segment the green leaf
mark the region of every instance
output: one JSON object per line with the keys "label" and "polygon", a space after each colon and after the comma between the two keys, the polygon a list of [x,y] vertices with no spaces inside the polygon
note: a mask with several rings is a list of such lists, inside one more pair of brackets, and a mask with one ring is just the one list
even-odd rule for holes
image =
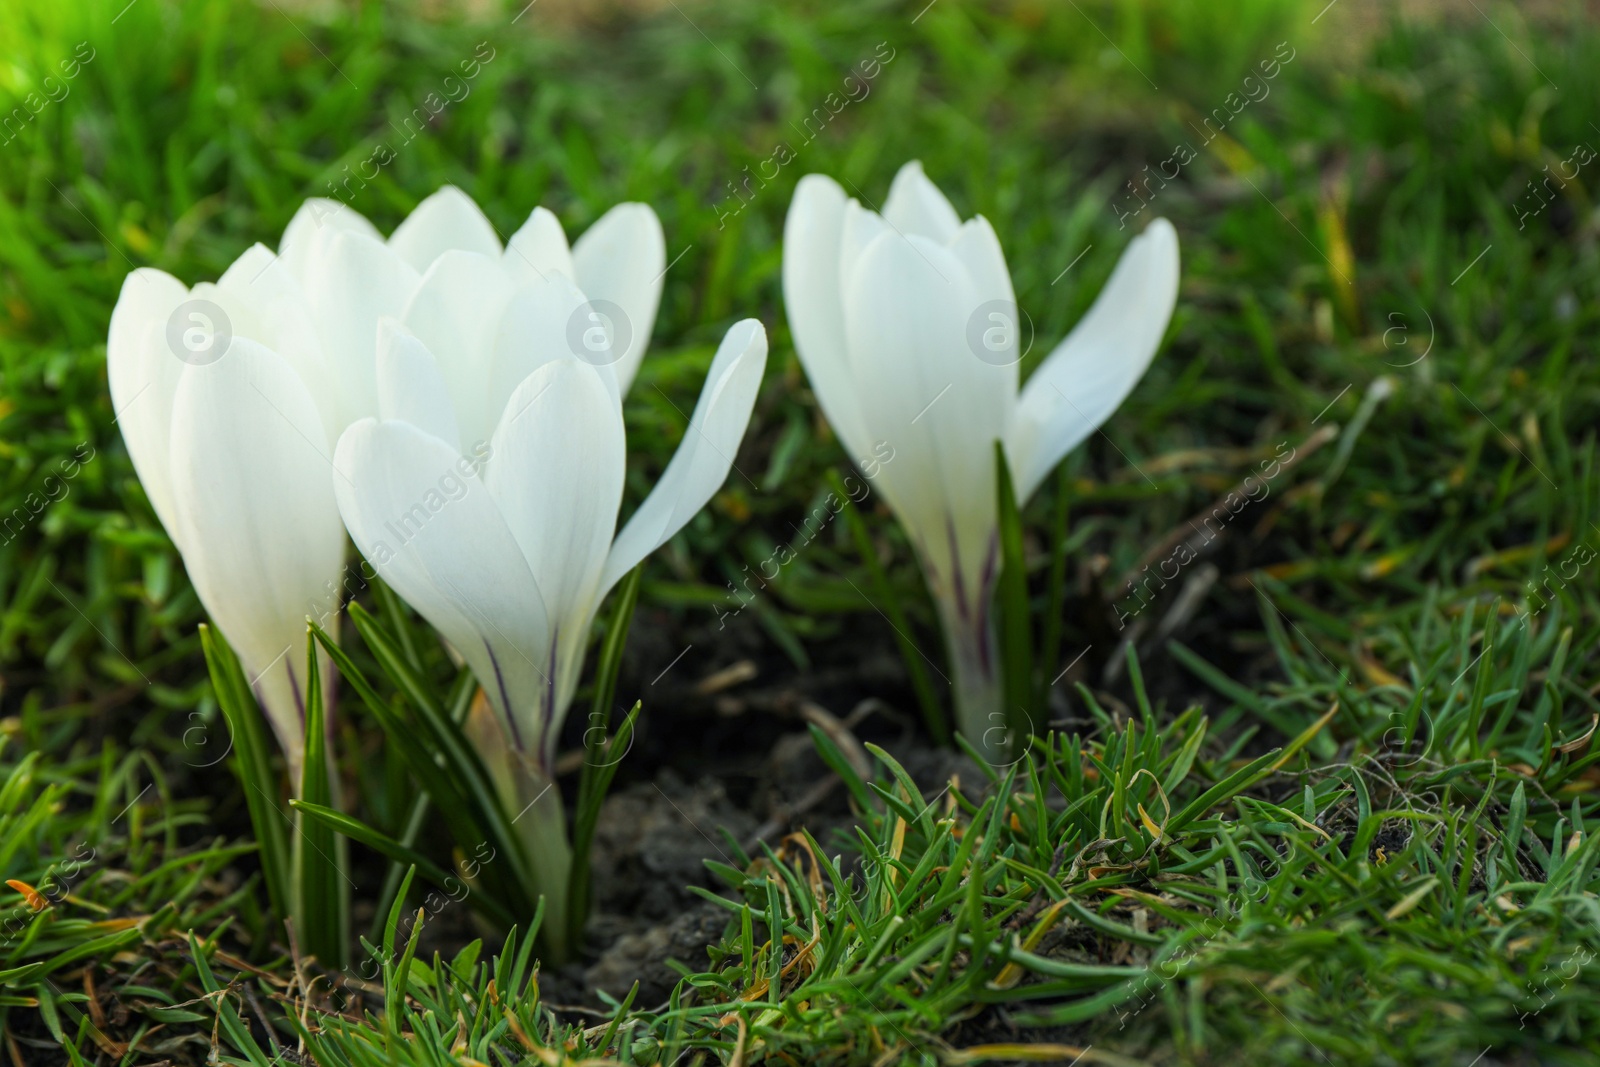
{"label": "green leaf", "polygon": [[813,722],[808,727],[819,755],[824,762],[843,782],[863,813],[873,810],[871,796],[866,785],[850,762],[828,734]]}
{"label": "green leaf", "polygon": [[[483,838],[504,845],[503,854],[516,858],[525,883],[530,881],[518,836],[512,828],[512,819],[501,802],[486,767],[461,729],[428,694],[428,687],[410,668],[393,640],[373,617],[357,605],[351,605],[350,615],[359,632],[388,677],[408,696],[418,714],[415,721],[423,729],[427,750],[441,758],[451,781],[458,784],[469,804],[474,821],[483,829]],[[436,795],[434,804],[443,807]]]}
{"label": "green leaf", "polygon": [[388,913],[383,936],[383,957],[380,963],[392,960],[394,955],[396,934],[404,909],[404,903],[418,865],[414,863],[407,870],[395,899]]}
{"label": "green leaf", "polygon": [[271,766],[264,716],[235,656],[222,634],[203,623],[200,628],[201,641],[217,700],[229,728],[233,750],[232,767],[241,784],[256,840],[271,908],[280,920],[289,918],[291,871],[289,848],[284,832],[291,819],[277,806],[282,787]]}
{"label": "green leaf", "polygon": [[[294,892],[293,903],[294,924],[301,939],[301,950],[315,957],[332,970],[347,966],[349,898],[342,854],[345,850],[331,828],[322,821],[300,819],[293,845]],[[332,809],[332,767],[327,748],[328,729],[315,639],[308,634],[307,692],[304,749],[299,797],[308,806]]]}
{"label": "green leaf", "polygon": [[[484,914],[525,916],[532,913],[535,903],[527,889],[531,881],[521,847],[482,763],[454,720],[436,707],[376,623],[354,604],[350,613],[379,662],[402,692],[417,691],[439,717],[406,716],[379,695],[362,672],[326,633],[313,627],[314,635],[329,655],[345,682],[355,689],[390,744],[401,757],[458,842],[489,844],[496,862],[484,864],[469,901]],[[408,849],[398,854],[372,841],[362,841],[393,858],[417,855]],[[447,738],[443,744],[432,743],[441,732]],[[358,840],[355,834],[341,827],[341,831]]]}
{"label": "green leaf", "polygon": [[[619,666],[621,650],[636,602],[640,571],[637,567],[624,582],[623,592],[607,634],[596,683],[597,698],[590,725],[584,732],[585,751],[574,818],[567,891],[568,925],[566,944],[579,950],[590,907],[591,851],[602,803],[620,763],[631,747],[632,737],[641,706],[637,701],[609,740],[605,736],[605,726]],[[600,703],[599,696],[604,694],[605,704]]]}
{"label": "green leaf", "polygon": [[210,967],[208,957],[209,947],[203,947],[192,931],[187,934],[190,955],[195,965],[201,986],[215,1006],[222,1030],[234,1047],[245,1055],[251,1067],[272,1067],[272,1063],[250,1034],[249,1029],[240,1018],[228,994],[216,979]]}
{"label": "green leaf", "polygon": [[[605,634],[595,672],[590,724],[604,726],[609,723],[622,656],[637,601],[642,573],[642,564],[633,569],[623,580],[618,588],[616,605]],[[584,735],[586,748],[591,748],[590,735],[587,730]],[[604,743],[603,730],[600,740],[593,743],[597,745]]]}
{"label": "green leaf", "polygon": [[1167,823],[1166,834],[1171,838],[1218,803],[1241,792],[1274,772],[1294,755],[1313,741],[1338,710],[1336,704],[1332,709],[1298,735],[1287,746],[1269,752],[1251,761],[1212,786],[1184,808]]}
{"label": "green leaf", "polygon": [[[293,801],[292,806],[309,822],[316,822],[409,868],[415,868],[416,873],[448,893],[459,892],[463,881],[421,854],[355,818],[327,807],[315,805],[304,801]],[[488,894],[473,893],[469,898],[480,911],[497,923],[507,928],[515,924],[517,918],[497,900]],[[404,890],[409,884],[409,876],[394,897],[394,908],[404,903]]]}
{"label": "green leaf", "polygon": [[906,809],[902,814],[908,823],[920,825],[924,833],[931,837],[934,833],[934,825],[930,806],[926,802],[915,782],[905,768],[886,751],[874,743],[866,742],[864,748],[887,767],[905,794],[904,798],[895,797],[891,791],[878,786],[874,783],[868,787],[887,800]]}
{"label": "green leaf", "polygon": [[385,986],[386,1024],[398,1038],[404,1015],[405,998],[410,984],[411,963],[415,956],[417,944],[424,925],[425,911],[419,907],[416,921],[412,925],[405,949],[399,962],[391,967],[385,963]]}

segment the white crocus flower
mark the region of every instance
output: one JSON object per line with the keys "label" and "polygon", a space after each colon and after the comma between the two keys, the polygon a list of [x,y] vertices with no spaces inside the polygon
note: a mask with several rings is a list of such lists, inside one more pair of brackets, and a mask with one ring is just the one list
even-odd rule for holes
{"label": "white crocus flower", "polygon": [[377,345],[379,320],[406,314],[419,290],[434,291],[460,256],[476,256],[493,265],[491,287],[506,291],[543,273],[581,279],[607,313],[595,315],[607,344],[617,321],[627,325],[628,346],[615,354],[618,374],[630,379],[647,345],[659,299],[664,249],[659,223],[647,205],[623,203],[607,213],[569,250],[560,226],[548,211],[537,209],[504,250],[484,214],[461,191],[447,186],[423,201],[387,240],[361,214],[332,200],[308,200],[287,226],[277,255],[258,243],[247,251],[216,281],[189,289],[160,270],[145,268],[129,274],[113,314],[108,342],[108,374],[117,421],[152,506],[180,553],[203,606],[236,651],[290,763],[291,779],[298,788],[303,729],[305,628],[308,615],[331,629],[337,621],[346,541],[333,493],[332,447],[348,424],[379,412]]}
{"label": "white crocus flower", "polygon": [[158,517],[182,556],[191,581],[206,611],[235,650],[288,759],[292,781],[298,790],[304,722],[306,618],[339,581],[346,543],[331,484],[333,397],[313,385],[325,376],[323,351],[297,286],[259,244],[245,253],[216,283],[200,283],[191,290],[158,269],[139,269],[127,278],[112,317],[108,345],[108,375],[116,418],[137,472]]}
{"label": "white crocus flower", "polygon": [[628,202],[612,207],[570,247],[558,219],[548,210],[538,207],[504,247],[491,223],[470,197],[448,185],[422,201],[385,242],[375,227],[359,213],[334,200],[307,200],[285,231],[281,253],[289,272],[300,284],[328,352],[338,352],[331,384],[341,398],[340,422],[331,434],[335,440],[351,421],[376,414],[376,325],[379,317],[402,317],[423,276],[447,253],[472,252],[496,268],[493,286],[497,292],[524,280],[542,280],[559,272],[580,286],[593,302],[600,322],[608,328],[620,320],[630,338],[627,350],[615,353],[617,375],[624,392],[641,362],[654,324],[665,265],[665,243],[659,221],[649,205]]}
{"label": "white crocus flower", "polygon": [[528,251],[541,270],[508,282],[492,257],[481,253],[447,252],[431,268],[402,318],[380,329],[377,367],[378,417],[357,421],[338,440],[334,489],[348,530],[376,571],[447,639],[476,674],[499,725],[474,737],[522,834],[547,901],[546,929],[565,930],[564,901],[569,854],[553,766],[557,736],[576,688],[593,620],[608,589],[701,509],[726,478],[748,422],[765,364],[767,336],[757,320],[743,320],[728,331],[715,357],[685,437],[657,485],[620,531],[616,529],[625,473],[625,443],[618,377],[632,377],[621,352],[610,347],[625,327],[596,331],[594,303],[551,252],[560,229],[552,228],[549,243]]}
{"label": "white crocus flower", "polygon": [[991,610],[999,553],[994,441],[1004,442],[1019,504],[1025,502],[1060,460],[1104,422],[1138,382],[1159,346],[1175,303],[1179,270],[1177,233],[1161,218],[1130,244],[1090,311],[1019,389],[1018,310],[998,237],[983,216],[964,222],[914,161],[898,171],[881,215],[862,207],[827,176],[808,175],[799,182],[785,227],[782,285],[796,348],[825,414],[851,455],[868,455],[878,440],[893,445],[897,459],[875,479],[912,540],[941,618],[950,654],[958,726],[979,749],[996,753],[1004,716]]}

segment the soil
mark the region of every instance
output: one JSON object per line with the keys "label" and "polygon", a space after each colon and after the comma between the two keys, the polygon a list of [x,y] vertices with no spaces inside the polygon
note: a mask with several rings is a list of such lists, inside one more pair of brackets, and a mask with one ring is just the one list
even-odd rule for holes
{"label": "soil", "polygon": [[[595,914],[591,916],[587,958],[542,980],[546,997],[556,1003],[597,1007],[599,993],[620,999],[638,981],[637,1005],[663,1005],[680,976],[669,960],[699,971],[710,964],[706,946],[716,942],[730,922],[730,913],[693,892],[691,886],[727,892],[704,866],[708,859],[739,867],[738,851],[749,853],[804,825],[833,854],[847,850],[854,821],[845,791],[817,755],[809,733],[796,731],[778,736],[757,768],[757,782],[734,778],[750,794],[741,804],[730,795],[730,780],[708,773],[689,781],[674,767],[663,767],[649,782],[636,782],[611,795],[603,807],[594,847]],[[909,771],[930,797],[955,773],[970,782],[979,772],[951,753],[916,741],[899,746]]]}

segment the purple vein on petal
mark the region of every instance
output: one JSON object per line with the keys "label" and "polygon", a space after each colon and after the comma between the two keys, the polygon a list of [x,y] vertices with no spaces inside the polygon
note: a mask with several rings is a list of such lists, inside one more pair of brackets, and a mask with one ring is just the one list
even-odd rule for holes
{"label": "purple vein on petal", "polygon": [[964,621],[971,618],[971,610],[968,599],[960,557],[960,549],[951,513],[946,510],[945,517],[946,532],[951,556],[954,587],[958,613]]}
{"label": "purple vein on petal", "polygon": [[495,678],[501,697],[501,702],[510,731],[513,745],[518,752],[525,751],[499,663],[491,645],[484,639],[484,647],[488,654],[495,673]]}
{"label": "purple vein on petal", "polygon": [[990,642],[986,639],[992,607],[993,592],[999,555],[998,531],[990,535],[978,591],[979,610],[976,629],[982,639],[980,641],[980,663],[986,673],[992,673]]}

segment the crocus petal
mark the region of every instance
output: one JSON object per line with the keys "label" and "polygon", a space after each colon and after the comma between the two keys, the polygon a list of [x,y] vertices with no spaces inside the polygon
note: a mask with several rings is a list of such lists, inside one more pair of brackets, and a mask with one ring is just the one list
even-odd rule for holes
{"label": "crocus petal", "polygon": [[[924,552],[923,560],[939,572],[932,576],[936,594],[945,590],[958,597],[971,592],[995,525],[993,441],[1003,437],[1014,397],[1007,369],[982,361],[970,345],[968,330],[979,303],[964,265],[952,251],[924,237],[885,232],[860,257],[853,281],[845,286],[845,321],[854,375],[864,396],[874,397],[874,432],[895,449],[895,459],[882,467],[876,482]],[[953,585],[952,558],[959,563],[965,587]]]}
{"label": "crocus petal", "polygon": [[[279,355],[250,339],[234,337],[223,357],[209,365],[186,367],[174,398],[171,452],[173,483],[186,569],[205,608],[238,653],[249,678],[255,680],[287,663],[302,672],[306,646],[306,616],[324,617],[341,575],[345,538],[334,498],[325,432],[317,408],[300,378]],[[299,749],[302,727],[299,689],[271,685],[262,689],[267,710],[292,761]]]}
{"label": "crocus petal", "polygon": [[188,290],[180,281],[159,269],[146,267],[136,269],[125,278],[111,316],[108,340],[108,376],[114,406],[118,411],[149,379],[135,352],[149,327],[155,325],[165,326],[172,313],[188,296]]}
{"label": "crocus petal", "polygon": [[1129,245],[1111,276],[1086,315],[1028,380],[1021,396],[1008,448],[1020,501],[1026,500],[1054,466],[1116,410],[1145,372],[1161,341],[1175,305],[1179,279],[1178,239],[1174,228],[1165,219],[1157,219]]}
{"label": "crocus petal", "polygon": [[973,285],[975,295],[982,301],[997,300],[1014,301],[1014,293],[1008,268],[998,238],[989,222],[981,216],[977,216],[960,226],[948,245],[949,249],[963,264]]}
{"label": "crocus petal", "polygon": [[485,481],[531,569],[551,619],[556,647],[558,704],[563,707],[575,685],[596,603],[597,588],[615,530],[625,471],[624,432],[619,399],[595,369],[577,360],[563,359],[546,364],[527,377],[509,398],[493,440]]}
{"label": "crocus petal", "polygon": [[338,233],[355,233],[381,242],[382,237],[376,227],[360,213],[339,201],[325,198],[310,198],[300,207],[286,228],[279,244],[279,253],[292,276],[303,282],[308,265],[316,259],[319,245]]}
{"label": "crocus petal", "polygon": [[488,442],[500,409],[487,407],[489,379],[501,316],[513,289],[497,259],[469,252],[451,251],[442,255],[423,276],[401,319],[430,350],[448,387],[463,442],[469,451],[477,444]]}
{"label": "crocus petal", "polygon": [[868,210],[852,199],[844,206],[842,231],[840,241],[837,283],[841,300],[850,290],[861,255],[879,236],[894,232],[877,213]]}
{"label": "crocus petal", "polygon": [[[967,483],[966,468],[979,466],[992,448],[993,430],[988,426],[968,431],[964,416],[976,414],[974,389],[988,368],[967,348],[966,327],[977,302],[964,265],[948,250],[922,237],[904,237],[886,230],[868,247],[845,286],[844,312],[853,375],[863,396],[874,397],[874,431],[896,447],[893,482],[917,498],[906,505],[941,508],[946,489],[960,497]],[[908,454],[912,462],[902,465],[898,458]]]}
{"label": "crocus petal", "polygon": [[382,241],[362,233],[338,233],[323,244],[322,254],[307,268],[305,290],[311,317],[321,337],[340,406],[330,426],[330,436],[335,440],[344,427],[358,418],[378,413],[376,366],[377,323],[384,317],[400,317],[420,283],[420,275]]}
{"label": "crocus petal", "polygon": [[519,751],[530,752],[541,709],[548,704],[554,672],[549,662],[550,630],[540,593],[513,535],[472,464],[452,446],[406,423],[364,419],[350,426],[340,438],[334,461],[340,473],[333,481],[340,512],[357,546],[388,584],[431,623],[467,661],[507,725],[509,735]]}
{"label": "crocus petal", "polygon": [[380,419],[405,421],[460,450],[459,432],[448,391],[433,355],[419,339],[394,318],[383,318],[377,326],[377,408]]}
{"label": "crocus petal", "polygon": [[757,319],[738,321],[725,336],[717,352],[683,440],[653,491],[640,505],[612,545],[600,585],[600,596],[639,562],[681,529],[709,500],[727,478],[750,417],[766,363],[767,341],[765,330]]}
{"label": "crocus petal", "polygon": [[564,231],[557,217],[547,209],[540,207],[534,210],[527,221],[510,239],[502,258],[507,273],[519,284],[548,280],[552,274],[560,274],[575,282],[577,273]]}
{"label": "crocus petal", "polygon": [[977,305],[967,325],[967,348],[982,361],[1001,370],[1002,387],[1009,417],[1010,401],[1016,393],[1027,326],[1017,306],[1010,276],[998,238],[987,220],[978,216],[961,225],[948,247],[967,270]]}
{"label": "crocus petal", "polygon": [[662,290],[665,267],[665,241],[657,215],[647,204],[625,203],[613,207],[581,236],[572,250],[578,285],[590,300],[615,303],[625,315],[628,344],[618,355],[615,367],[619,385],[624,394],[632,382],[650,340]]}
{"label": "crocus petal", "polygon": [[535,370],[554,360],[581,361],[599,371],[614,395],[619,396],[609,332],[574,282],[554,271],[545,279],[537,279],[518,288],[507,302],[495,336],[487,386],[486,411],[491,419],[498,419],[513,391]]}
{"label": "crocus petal", "polygon": [[188,297],[188,290],[172,276],[152,268],[139,268],[127,276],[112,314],[107,347],[108,374],[114,418],[122,433],[137,474],[156,513],[174,543],[178,544],[177,514],[172,495],[169,456],[172,402],[185,364],[168,348],[167,327],[172,314]]}
{"label": "crocus petal", "polygon": [[502,250],[494,228],[472,199],[456,187],[446,185],[420,203],[395,231],[389,242],[391,248],[418,272],[424,272],[444,253],[454,250],[472,252],[498,259]]}
{"label": "crocus petal", "polygon": [[191,299],[214,302],[223,311],[233,336],[251,339],[274,351],[294,369],[316,404],[326,426],[332,426],[339,415],[339,401],[320,337],[316,329],[304,291],[281,259],[258,242],[239,257],[215,284],[201,282],[190,292]]}
{"label": "crocus petal", "polygon": [[923,236],[942,244],[948,242],[955,234],[960,225],[960,217],[948,200],[931,180],[927,178],[919,161],[911,161],[901,167],[893,181],[883,211],[885,222],[906,236]]}
{"label": "crocus petal", "polygon": [[847,451],[856,458],[869,455],[871,441],[862,418],[860,397],[849,365],[840,290],[840,254],[847,200],[839,185],[823,175],[807,175],[799,181],[785,224],[782,267],[784,296],[791,333],[813,390],[828,419]]}

